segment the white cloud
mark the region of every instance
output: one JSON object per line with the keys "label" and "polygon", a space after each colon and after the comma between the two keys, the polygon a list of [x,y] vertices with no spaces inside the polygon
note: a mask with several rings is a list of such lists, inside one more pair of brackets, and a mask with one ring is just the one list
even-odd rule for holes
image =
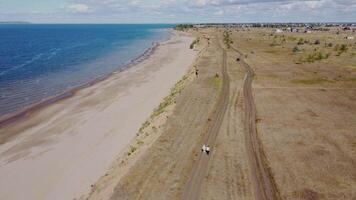
{"label": "white cloud", "polygon": [[[115,22],[136,23],[161,22],[165,23],[178,22],[257,22],[268,22],[315,21],[355,21],[356,17],[356,0],[64,0],[69,3],[64,3],[60,6],[60,10],[54,10],[51,16],[56,17],[53,21],[69,21],[73,20],[87,22]],[[8,14],[1,13],[1,6],[0,8],[0,19],[23,19],[27,20],[36,17],[38,18],[49,19],[50,11],[38,9],[39,12],[27,12],[28,18],[25,13],[15,13],[11,16]],[[49,14],[41,13],[42,12],[49,12]]]}
{"label": "white cloud", "polygon": [[214,12],[214,16],[215,15],[221,16],[224,15],[224,11],[223,10],[219,10],[219,11]]}
{"label": "white cloud", "polygon": [[84,4],[72,4],[67,6],[67,10],[70,12],[77,13],[88,13],[90,10],[88,5]]}

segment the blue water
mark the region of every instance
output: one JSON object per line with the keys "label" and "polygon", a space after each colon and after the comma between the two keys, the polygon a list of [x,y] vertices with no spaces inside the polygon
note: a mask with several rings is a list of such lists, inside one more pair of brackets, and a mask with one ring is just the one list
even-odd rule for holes
{"label": "blue water", "polygon": [[165,40],[168,36],[168,32],[163,29],[173,27],[170,25],[40,25],[0,25],[0,116],[6,114],[16,111],[47,98],[61,93],[71,88],[85,84],[96,78],[104,76],[118,70],[150,48],[153,43]]}

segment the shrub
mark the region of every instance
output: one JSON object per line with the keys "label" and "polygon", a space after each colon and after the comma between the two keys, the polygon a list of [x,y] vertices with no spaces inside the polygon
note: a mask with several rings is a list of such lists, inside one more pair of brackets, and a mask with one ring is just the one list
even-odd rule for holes
{"label": "shrub", "polygon": [[298,45],[303,45],[304,44],[304,40],[301,38],[300,38],[297,44]]}
{"label": "shrub", "polygon": [[130,147],[130,148],[127,154],[129,155],[127,156],[129,156],[134,153],[137,149],[137,147],[131,146]]}
{"label": "shrub", "polygon": [[139,133],[142,133],[144,129],[150,125],[150,122],[149,121],[145,121],[141,126],[139,130]]}
{"label": "shrub", "polygon": [[229,49],[231,44],[233,44],[233,41],[230,37],[230,36],[229,32],[225,31],[224,30],[223,37],[224,43],[225,43],[228,49]]}
{"label": "shrub", "polygon": [[325,53],[320,52],[316,52],[311,54],[310,54],[306,57],[304,61],[307,62],[312,62],[325,59],[328,59],[330,55],[329,53],[323,54]]}
{"label": "shrub", "polygon": [[295,53],[300,52],[300,48],[299,50],[298,46],[295,46],[293,49],[293,53]]}
{"label": "shrub", "polygon": [[334,51],[338,51],[337,56],[341,56],[340,55],[348,50],[348,48],[346,44],[340,44],[342,45],[337,44],[334,48]]}
{"label": "shrub", "polygon": [[348,50],[347,46],[345,45],[347,44],[342,44],[339,50],[342,52],[344,52]]}
{"label": "shrub", "polygon": [[320,43],[320,40],[318,39],[316,40],[315,40],[314,44],[317,45],[321,44]]}
{"label": "shrub", "polygon": [[198,42],[198,40],[195,40],[191,43],[190,48],[190,49],[194,49],[195,46]]}

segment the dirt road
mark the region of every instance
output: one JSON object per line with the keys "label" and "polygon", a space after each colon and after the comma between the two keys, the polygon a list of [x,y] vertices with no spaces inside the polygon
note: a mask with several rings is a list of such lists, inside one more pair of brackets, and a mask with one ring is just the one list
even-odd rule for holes
{"label": "dirt road", "polygon": [[254,73],[252,69],[243,59],[240,52],[236,49],[233,50],[240,54],[242,64],[246,69],[246,73],[243,86],[244,105],[245,111],[245,117],[246,147],[250,164],[251,178],[254,185],[254,192],[256,200],[269,200],[280,199],[279,197],[277,188],[275,184],[267,162],[265,156],[263,148],[260,141],[258,137],[256,125],[256,108],[252,92],[252,84]]}
{"label": "dirt road", "polygon": [[[208,144],[212,149],[212,155],[214,152],[214,145],[226,112],[228,105],[230,93],[230,84],[229,76],[227,72],[227,61],[226,50],[222,48],[222,57],[223,55],[222,64],[222,88],[220,92],[219,99],[215,109],[214,115],[212,117],[212,122],[209,127],[207,133],[205,137],[204,144]],[[207,171],[209,162],[211,155],[206,155],[205,153],[201,153],[198,158],[193,168],[192,173],[188,182],[185,187],[183,192],[182,199],[193,199],[191,200],[199,199],[200,192],[202,183]]]}
{"label": "dirt road", "polygon": [[[251,67],[243,60],[242,55],[238,50],[233,48],[236,53],[240,54],[242,65],[246,68],[246,73],[243,85],[243,93],[245,113],[246,150],[247,150],[250,165],[251,177],[251,181],[253,182],[255,199],[260,200],[267,200],[278,199],[278,191],[276,187],[263,151],[263,148],[259,141],[256,125],[256,109],[252,93],[252,84],[254,73]],[[205,144],[213,147],[215,143],[220,128],[229,103],[229,85],[230,81],[227,72],[227,61],[226,50],[220,46],[223,52],[223,61],[222,65],[223,83],[216,109],[212,119],[212,123],[208,130],[205,140]],[[189,180],[183,192],[182,199],[199,199],[201,187],[203,180],[206,176],[210,158],[207,154],[201,153],[195,163]]]}

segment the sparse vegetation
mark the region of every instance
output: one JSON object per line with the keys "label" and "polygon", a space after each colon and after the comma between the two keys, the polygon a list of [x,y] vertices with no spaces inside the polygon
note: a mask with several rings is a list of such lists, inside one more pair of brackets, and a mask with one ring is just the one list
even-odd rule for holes
{"label": "sparse vegetation", "polygon": [[334,48],[334,51],[337,51],[337,54],[335,55],[339,56],[344,53],[348,51],[348,48],[346,44],[340,44],[342,45],[337,44]]}
{"label": "sparse vegetation", "polygon": [[169,96],[165,97],[163,101],[154,111],[151,116],[152,117],[158,116],[159,115],[164,112],[167,107],[173,103],[174,103],[175,98],[179,95],[184,88],[185,79],[186,81],[188,78],[188,76],[184,76],[180,81],[175,84],[175,85],[171,90],[171,92]]}
{"label": "sparse vegetation", "polygon": [[222,82],[222,81],[218,73],[216,73],[215,76],[210,78],[210,81],[212,85],[216,88],[220,88],[220,86]]}
{"label": "sparse vegetation", "polygon": [[223,36],[223,38],[224,42],[228,49],[232,46],[230,45],[234,43],[233,42],[231,38],[230,37],[230,33],[228,31],[224,31]]}
{"label": "sparse vegetation", "polygon": [[190,28],[193,28],[194,26],[190,24],[179,24],[177,25],[176,25],[174,29],[179,31],[183,31]]}
{"label": "sparse vegetation", "polygon": [[199,44],[199,39],[197,39],[193,41],[190,46],[190,49],[194,49],[195,46],[198,42]]}
{"label": "sparse vegetation", "polygon": [[145,121],[142,125],[139,130],[139,133],[142,133],[144,129],[150,125],[150,122],[149,121]]}
{"label": "sparse vegetation", "polygon": [[141,140],[137,140],[137,145],[143,145],[145,143]]}
{"label": "sparse vegetation", "polygon": [[295,46],[292,51],[294,52],[292,53],[296,53],[302,51],[297,47],[299,46]]}
{"label": "sparse vegetation", "polygon": [[303,45],[304,44],[304,40],[301,38],[300,38],[297,44],[298,45]]}
{"label": "sparse vegetation", "polygon": [[319,52],[312,53],[307,55],[303,60],[305,62],[312,62],[319,61],[324,59],[328,59],[330,55],[329,53],[324,53],[319,51]]}
{"label": "sparse vegetation", "polygon": [[328,83],[332,83],[333,81],[330,80],[325,78],[317,78],[313,79],[301,79],[293,80],[290,82],[297,84],[313,85],[316,84]]}
{"label": "sparse vegetation", "polygon": [[344,52],[348,50],[347,46],[345,45],[347,44],[342,44],[339,50],[339,51]]}
{"label": "sparse vegetation", "polygon": [[127,154],[129,156],[133,154],[137,149],[137,147],[131,145]]}

